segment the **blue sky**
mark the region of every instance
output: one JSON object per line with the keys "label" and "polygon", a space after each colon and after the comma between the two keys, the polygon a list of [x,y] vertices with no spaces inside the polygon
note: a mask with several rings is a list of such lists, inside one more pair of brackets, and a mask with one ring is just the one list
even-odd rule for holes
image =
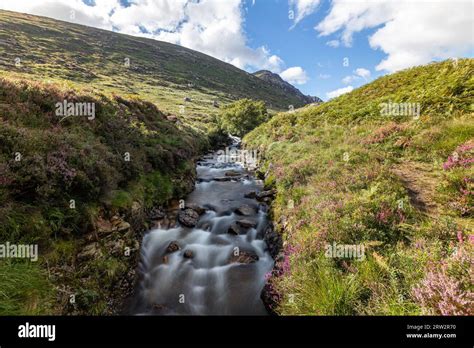
{"label": "blue sky", "polygon": [[275,72],[306,94],[315,95],[325,100],[350,91],[382,75],[433,61],[457,57],[474,57],[474,1],[468,0],[210,0],[0,0],[0,9],[4,9],[40,15],[132,35],[147,37],[180,45],[208,54],[250,72],[265,69]]}
{"label": "blue sky", "polygon": [[[257,47],[265,45],[285,61],[287,66],[300,66],[306,71],[309,78],[307,83],[297,86],[303,93],[320,97],[326,100],[326,93],[347,85],[341,82],[344,77],[354,75],[354,70],[358,68],[364,68],[371,71],[371,77],[366,80],[371,80],[375,77],[382,75],[387,72],[376,72],[372,69],[385,57],[382,51],[370,49],[367,39],[367,35],[374,30],[367,30],[355,35],[352,47],[346,47],[340,46],[336,48],[331,47],[325,44],[333,39],[337,39],[337,35],[332,35],[328,37],[318,37],[318,33],[314,28],[316,23],[321,22],[329,10],[330,1],[323,1],[317,11],[301,20],[297,25],[293,26],[294,22],[289,17],[289,9],[288,2],[283,0],[267,1],[257,1],[252,7],[252,0],[247,0],[246,4],[247,10],[246,14],[245,29],[251,45]],[[349,84],[355,87],[363,84],[367,81],[361,77]],[[348,66],[343,65],[344,58],[348,58]]]}

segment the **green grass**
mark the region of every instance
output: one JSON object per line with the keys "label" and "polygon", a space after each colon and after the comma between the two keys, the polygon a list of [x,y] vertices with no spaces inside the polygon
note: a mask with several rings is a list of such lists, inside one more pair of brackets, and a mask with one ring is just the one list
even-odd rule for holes
{"label": "green grass", "polygon": [[[271,170],[265,182],[275,185],[278,193],[272,207],[273,220],[278,222],[286,245],[283,252],[290,264],[289,271],[281,276],[272,278],[271,282],[284,298],[295,293],[295,301],[292,305],[284,299],[276,309],[279,314],[342,314],[413,315],[435,311],[438,305],[432,302],[430,307],[416,299],[414,294],[429,271],[440,271],[440,264],[451,266],[458,263],[456,250],[472,250],[472,244],[466,241],[473,232],[473,165],[468,163],[474,157],[474,150],[461,150],[474,144],[474,119],[473,115],[474,85],[474,60],[462,58],[457,65],[449,61],[417,67],[383,77],[350,93],[318,106],[309,106],[292,113],[281,113],[246,136],[244,140],[247,147],[260,149],[264,158],[261,172]],[[366,246],[366,259],[360,262],[349,259],[321,259],[324,247],[334,242],[341,244],[362,244]],[[381,115],[381,104],[387,101],[421,103],[421,117]],[[454,151],[459,153],[460,162],[449,169],[442,168]],[[459,281],[465,295],[474,290],[454,276],[449,282]],[[429,205],[425,210],[420,202]]]}
{"label": "green grass", "polygon": [[54,304],[55,289],[48,279],[43,268],[37,264],[32,262],[25,262],[3,261],[0,261],[0,315],[38,315],[50,312]]}

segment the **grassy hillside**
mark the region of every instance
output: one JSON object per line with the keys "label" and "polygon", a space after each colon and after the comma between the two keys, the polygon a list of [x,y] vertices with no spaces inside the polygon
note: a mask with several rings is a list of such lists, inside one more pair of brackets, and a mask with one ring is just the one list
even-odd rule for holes
{"label": "grassy hillside", "polygon": [[[264,157],[263,172],[267,172],[266,184],[275,186],[278,192],[271,212],[284,238],[284,248],[277,268],[270,279],[270,290],[275,301],[275,310],[281,314],[358,315],[474,314],[473,272],[474,182],[474,59],[463,59],[418,67],[380,78],[369,84],[324,104],[278,115],[245,137],[246,147],[260,149]],[[327,246],[334,243],[341,245],[364,245],[365,258],[360,261],[345,257],[328,257]],[[383,112],[384,104],[389,103],[420,103],[420,117]]]}
{"label": "grassy hillside", "polygon": [[[218,111],[212,102],[215,100],[222,104],[245,97],[262,100],[272,109],[288,110],[288,105],[302,106],[302,102],[298,95],[284,92],[260,79],[233,66],[201,53],[175,45],[164,42],[130,36],[36,16],[5,11],[0,11],[0,40],[1,44],[0,71],[9,75],[13,73],[36,80],[48,80],[73,82],[75,88],[92,87],[99,92],[108,93],[114,92],[123,96],[138,96],[157,105],[162,111],[172,113],[184,119],[186,123],[205,131],[209,128],[207,124]],[[191,98],[190,102],[184,102],[185,97]],[[180,106],[186,106],[183,114]]]}
{"label": "grassy hillside", "polygon": [[[289,104],[302,105],[297,95],[286,94],[258,78],[235,67],[201,53],[163,42],[129,36],[41,17],[5,11],[0,12],[0,243],[38,243],[40,258],[37,263],[20,260],[0,260],[0,314],[43,314],[47,313],[108,314],[121,309],[120,300],[130,288],[138,254],[137,241],[141,240],[140,230],[147,228],[147,217],[154,208],[167,203],[173,198],[182,198],[191,189],[194,175],[194,158],[222,138],[215,118],[221,106],[244,96],[263,100],[273,109],[287,109]],[[82,117],[57,117],[56,103],[65,101],[94,103],[96,114],[93,120]],[[131,257],[124,257],[123,250],[129,247],[132,251]],[[76,302],[69,301],[73,294]]]}
{"label": "grassy hillside", "polygon": [[[146,227],[146,215],[152,208],[163,204],[176,197],[182,197],[193,188],[194,166],[193,159],[202,149],[203,144],[190,128],[179,128],[151,103],[135,98],[110,97],[90,91],[69,89],[57,85],[0,77],[0,244],[38,244],[40,258],[37,263],[21,260],[0,260],[0,314],[86,313],[91,314],[107,314],[120,309],[120,303],[113,303],[122,289],[122,279],[134,279],[127,275],[135,266],[141,229]],[[64,100],[81,103],[95,103],[95,119],[89,120],[83,116],[57,117],[55,104]],[[75,295],[75,304],[68,303],[71,295]],[[123,254],[126,247],[131,249],[130,256]]]}

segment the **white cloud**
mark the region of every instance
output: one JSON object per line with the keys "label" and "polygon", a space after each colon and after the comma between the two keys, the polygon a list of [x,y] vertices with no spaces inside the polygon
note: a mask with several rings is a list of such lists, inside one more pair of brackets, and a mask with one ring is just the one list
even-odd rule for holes
{"label": "white cloud", "polygon": [[247,39],[243,28],[244,16],[241,0],[202,0],[198,2],[191,0],[134,0],[129,7],[123,7],[118,0],[95,0],[94,6],[88,6],[80,0],[25,0],[5,1],[1,0],[0,8],[16,11],[40,15],[137,36],[141,36],[169,42],[202,52],[232,64],[240,68],[252,70],[261,69],[266,69],[276,72],[282,71],[284,64],[281,58],[273,54],[264,46],[252,48],[247,45]]}
{"label": "white cloud", "polygon": [[354,89],[353,86],[349,86],[341,88],[340,88],[330,92],[326,93],[327,98],[330,99],[335,98],[346,93],[348,93],[352,91]]}
{"label": "white cloud", "polygon": [[292,84],[294,84],[301,85],[306,83],[309,79],[306,72],[300,67],[291,67],[280,73],[280,76],[286,81]]}
{"label": "white cloud", "polygon": [[360,79],[364,79],[366,81],[370,78],[371,74],[370,70],[363,68],[358,68],[353,71],[353,75],[349,75],[343,78],[342,81],[345,84],[350,84]]}
{"label": "white cloud", "polygon": [[347,85],[351,84],[357,77],[352,75],[351,75],[344,77],[342,80],[343,83]]}
{"label": "white cloud", "polygon": [[86,5],[82,0],[48,0],[34,1],[28,0],[2,1],[0,2],[0,8],[8,10],[45,16],[66,21],[73,22],[95,27],[112,30],[112,24],[108,16],[108,12],[119,6],[119,1],[115,0],[97,1],[97,4],[92,11],[90,6]]}
{"label": "white cloud", "polygon": [[374,49],[381,49],[388,56],[377,65],[376,70],[385,70],[392,72],[412,66],[428,63],[433,60],[466,55],[471,51],[474,44],[473,26],[474,18],[474,3],[470,0],[391,0],[379,1],[361,0],[357,1],[333,0],[330,12],[315,28],[323,37],[340,31],[342,42],[347,46],[351,46],[353,34],[369,28],[377,28],[374,34],[369,37],[370,46]]}
{"label": "white cloud", "polygon": [[368,70],[364,68],[358,68],[354,71],[356,75],[366,80],[371,77],[371,72]]}
{"label": "white cloud", "polygon": [[321,79],[329,79],[331,76],[332,75],[326,74],[321,73],[318,77]]}
{"label": "white cloud", "polygon": [[326,45],[330,46],[331,47],[336,48],[340,46],[340,44],[339,40],[332,40],[327,42],[326,41]]}
{"label": "white cloud", "polygon": [[300,22],[303,18],[315,12],[317,8],[320,3],[320,0],[289,0],[290,11],[293,11],[294,16],[293,21],[294,19],[294,25],[295,25]]}

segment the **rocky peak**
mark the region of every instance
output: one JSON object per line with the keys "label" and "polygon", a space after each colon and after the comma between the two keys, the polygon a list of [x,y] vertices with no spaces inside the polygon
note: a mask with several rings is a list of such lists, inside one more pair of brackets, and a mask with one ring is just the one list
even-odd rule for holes
{"label": "rocky peak", "polygon": [[267,70],[260,70],[253,73],[253,75],[263,80],[277,88],[284,91],[295,95],[306,104],[317,103],[323,102],[319,97],[313,96],[304,95],[301,91],[289,83],[285,81],[277,74]]}

